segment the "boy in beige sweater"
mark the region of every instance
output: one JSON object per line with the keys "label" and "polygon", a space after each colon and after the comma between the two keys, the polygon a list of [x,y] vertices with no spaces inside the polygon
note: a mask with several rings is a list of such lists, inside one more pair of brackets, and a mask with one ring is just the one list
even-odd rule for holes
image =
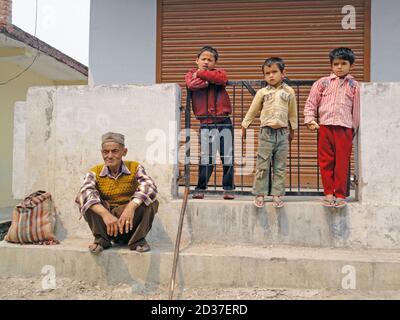
{"label": "boy in beige sweater", "polygon": [[272,57],[267,59],[262,66],[264,77],[268,85],[258,91],[242,123],[242,136],[246,138],[246,130],[250,125],[259,112],[261,112],[260,116],[261,124],[257,157],[256,172],[253,185],[253,193],[255,196],[254,205],[260,208],[264,206],[264,197],[268,195],[269,185],[269,171],[271,160],[273,160],[273,175],[271,193],[274,207],[281,208],[284,204],[281,198],[285,193],[286,160],[289,147],[289,141],[293,140],[294,130],[298,128],[297,115],[297,106],[295,93],[293,89],[283,82],[285,75],[285,65],[283,59],[276,57]]}

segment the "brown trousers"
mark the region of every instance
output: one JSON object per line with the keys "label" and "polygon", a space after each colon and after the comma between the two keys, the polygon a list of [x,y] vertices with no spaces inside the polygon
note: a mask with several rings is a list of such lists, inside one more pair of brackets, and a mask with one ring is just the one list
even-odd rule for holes
{"label": "brown trousers", "polygon": [[[158,210],[159,202],[156,200],[148,206],[143,203],[137,208],[136,208],[133,219],[133,228],[127,233],[122,234],[118,233],[116,237],[107,235],[107,228],[103,220],[99,215],[88,209],[84,217],[88,224],[94,236],[94,243],[102,245],[105,249],[111,247],[111,241],[122,243],[126,243],[130,246],[141,240],[143,240],[151,229],[154,217]],[[116,217],[119,218],[127,205],[122,205],[111,209],[111,213]]]}

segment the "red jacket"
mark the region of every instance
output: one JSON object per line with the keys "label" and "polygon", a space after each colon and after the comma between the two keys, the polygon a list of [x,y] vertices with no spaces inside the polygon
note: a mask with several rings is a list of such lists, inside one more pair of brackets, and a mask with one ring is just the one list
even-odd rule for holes
{"label": "red jacket", "polygon": [[[210,116],[206,118],[199,118],[201,123],[213,123],[214,121],[213,115],[227,117],[216,118],[215,122],[220,122],[228,118],[232,111],[232,107],[229,96],[225,88],[227,81],[228,81],[226,72],[222,69],[204,70],[192,69],[186,74],[185,79],[186,84],[192,95],[192,104],[194,113],[197,118],[203,116]],[[197,77],[193,79],[193,74],[197,72]],[[208,107],[207,104],[207,94],[208,96]]]}

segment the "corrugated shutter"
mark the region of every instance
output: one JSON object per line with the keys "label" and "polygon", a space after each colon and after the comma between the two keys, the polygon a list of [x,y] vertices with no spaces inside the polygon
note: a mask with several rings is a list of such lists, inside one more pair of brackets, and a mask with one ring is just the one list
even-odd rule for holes
{"label": "corrugated shutter", "polygon": [[[184,90],[184,75],[191,68],[195,67],[194,61],[200,48],[205,45],[215,46],[220,54],[218,66],[226,69],[230,80],[241,80],[246,79],[263,80],[260,66],[268,56],[281,56],[287,64],[287,76],[293,80],[315,80],[330,73],[328,54],[333,47],[344,46],[352,47],[356,54],[356,64],[352,73],[358,81],[369,81],[369,40],[370,0],[300,1],[264,1],[250,0],[246,1],[224,0],[159,0],[158,5],[158,57],[157,80],[164,83],[169,82],[179,83]],[[298,142],[294,141],[292,145],[292,154],[290,159],[292,174],[292,186],[297,183],[297,165],[300,164],[301,179],[300,184],[304,187],[316,188],[316,135],[308,132],[302,125],[300,131],[300,155],[297,154]],[[349,5],[354,6],[356,14],[356,29],[345,30],[342,26],[343,13],[342,8]],[[244,91],[243,96],[244,112],[237,106],[233,115],[235,127],[239,132],[242,117],[249,107],[252,97]],[[306,87],[299,90],[300,112],[299,123],[303,123],[303,109],[310,87]],[[251,186],[253,175],[240,176],[240,163],[236,168],[236,182]],[[193,160],[197,157],[197,144],[195,140],[191,143]],[[238,138],[235,142],[236,151],[242,149],[241,143]],[[193,119],[192,124],[193,129],[198,130],[198,122]],[[196,183],[197,171],[194,170],[191,182]],[[236,89],[236,99],[240,99],[242,93]],[[217,183],[220,184],[221,170],[218,170]],[[234,89],[228,88],[232,99]],[[181,100],[184,106],[185,92]],[[253,147],[256,151],[257,141]],[[257,121],[253,128],[257,129]],[[179,156],[183,160],[183,152]]]}

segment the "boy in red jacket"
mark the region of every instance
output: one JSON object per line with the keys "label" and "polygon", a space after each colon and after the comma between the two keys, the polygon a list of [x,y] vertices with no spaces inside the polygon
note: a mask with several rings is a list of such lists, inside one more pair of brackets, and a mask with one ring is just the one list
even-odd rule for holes
{"label": "boy in red jacket", "polygon": [[218,53],[216,49],[205,45],[200,51],[197,56],[196,63],[198,68],[191,69],[185,76],[185,81],[187,86],[191,93],[193,110],[196,118],[200,120],[200,139],[201,157],[200,161],[198,181],[193,198],[198,199],[203,199],[205,191],[216,161],[216,150],[219,150],[220,155],[223,166],[223,179],[224,199],[230,200],[235,198],[231,192],[234,188],[233,181],[234,170],[233,165],[233,126],[230,117],[232,110],[230,99],[225,87],[228,81],[226,71],[215,67],[218,60]]}

